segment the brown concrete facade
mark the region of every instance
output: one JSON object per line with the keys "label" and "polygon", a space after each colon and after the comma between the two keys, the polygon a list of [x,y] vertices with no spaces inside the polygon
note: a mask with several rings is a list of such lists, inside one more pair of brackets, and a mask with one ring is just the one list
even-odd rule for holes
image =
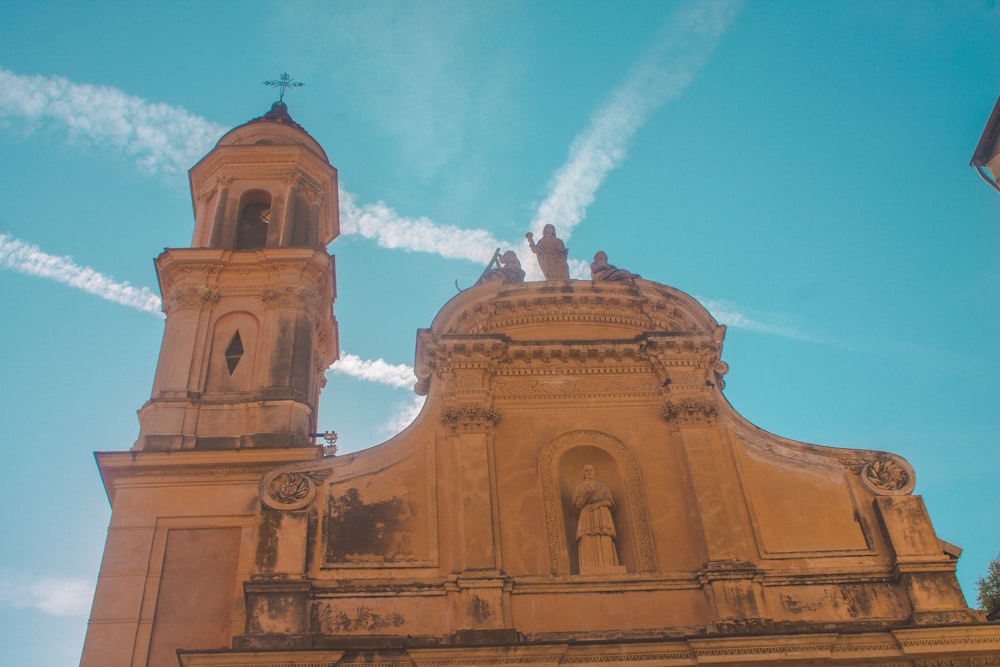
{"label": "brown concrete facade", "polygon": [[[722,393],[727,366],[721,359],[725,330],[690,295],[639,278],[628,282],[556,281],[514,284],[488,282],[458,294],[416,338],[416,390],[428,398],[418,419],[394,439],[358,453],[326,457],[315,447],[263,446],[254,437],[287,423],[287,445],[298,443],[314,410],[319,382],[275,400],[256,391],[282,385],[255,370],[244,396],[220,389],[215,399],[156,393],[141,415],[143,431],[133,451],[102,453],[96,457],[114,510],[83,658],[84,665],[228,665],[559,665],[597,663],[648,665],[1000,665],[1000,628],[966,606],[954,574],[959,550],[937,538],[920,497],[913,495],[915,472],[901,456],[879,451],[831,448],[792,441],[757,429],[733,410]],[[210,333],[225,316],[199,304],[190,318],[165,335],[164,354],[183,361],[186,386],[199,386],[187,369],[227,369],[233,350]],[[319,281],[304,254],[289,274],[267,268],[271,248],[249,252],[225,248],[191,249],[183,254],[209,252],[221,275],[288,276],[297,285]],[[304,320],[335,341],[330,305],[333,285],[315,309],[309,299],[290,298],[285,321]],[[225,312],[263,313],[268,286],[237,293],[234,277]],[[259,326],[254,349],[271,350],[281,326]],[[219,426],[221,434],[188,428],[191,413]],[[280,418],[249,417],[272,400],[284,407]],[[209,409],[239,414],[221,422],[205,417]],[[175,371],[162,357],[156,380]],[[170,250],[158,263],[162,272],[172,272]],[[186,417],[156,419],[176,408]]]}

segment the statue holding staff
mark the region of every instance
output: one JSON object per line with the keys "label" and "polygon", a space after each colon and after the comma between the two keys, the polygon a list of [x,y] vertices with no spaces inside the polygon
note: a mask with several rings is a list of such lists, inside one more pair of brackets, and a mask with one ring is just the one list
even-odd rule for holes
{"label": "statue holding staff", "polygon": [[524,283],[525,273],[515,253],[509,250],[501,254],[498,247],[491,260],[477,281],[476,285],[498,281],[504,284]]}

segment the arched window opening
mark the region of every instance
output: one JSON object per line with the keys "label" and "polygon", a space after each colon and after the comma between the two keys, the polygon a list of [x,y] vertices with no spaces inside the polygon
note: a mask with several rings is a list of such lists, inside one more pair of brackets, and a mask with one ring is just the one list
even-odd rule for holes
{"label": "arched window opening", "polygon": [[236,245],[236,250],[252,250],[262,248],[266,246],[271,213],[271,201],[270,194],[258,191],[247,194],[238,221]]}

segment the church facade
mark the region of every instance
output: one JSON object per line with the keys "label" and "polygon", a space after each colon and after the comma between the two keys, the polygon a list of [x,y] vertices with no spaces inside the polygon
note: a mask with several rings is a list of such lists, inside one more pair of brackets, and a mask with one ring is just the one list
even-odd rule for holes
{"label": "church facade", "polygon": [[417,421],[386,443],[350,455],[325,455],[312,441],[324,371],[337,356],[334,261],[325,248],[339,233],[336,173],[323,150],[278,102],[269,113],[231,131],[190,173],[196,225],[190,248],[166,250],[156,261],[167,321],[151,398],[140,410],[140,436],[131,450],[96,454],[113,512],[81,664],[89,666],[578,665],[582,664],[677,665],[1000,665],[1000,627],[967,606],[954,574],[960,549],[937,538],[905,460],[889,452],[812,446],[761,431],[737,414],[724,398],[723,327],[690,295],[595,261],[594,279],[525,282],[515,257],[498,258],[496,273],[453,298],[417,337],[415,390],[428,398]]}

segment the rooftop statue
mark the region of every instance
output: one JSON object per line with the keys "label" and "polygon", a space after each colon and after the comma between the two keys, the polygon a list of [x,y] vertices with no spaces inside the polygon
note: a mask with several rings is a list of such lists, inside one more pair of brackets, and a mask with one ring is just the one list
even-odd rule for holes
{"label": "rooftop statue", "polygon": [[509,249],[501,255],[500,248],[497,248],[492,259],[476,283],[476,285],[493,282],[500,282],[504,284],[524,283],[525,273],[515,253]]}
{"label": "rooftop statue", "polygon": [[567,258],[568,252],[563,243],[555,234],[555,227],[551,224],[546,224],[543,229],[543,238],[536,243],[531,232],[526,233],[525,236],[531,249],[536,255],[541,269],[546,280],[570,280]]}
{"label": "rooftop statue", "polygon": [[603,251],[599,251],[594,255],[594,260],[590,266],[592,281],[616,281],[632,283],[639,276],[623,269],[619,269],[613,265],[608,264],[607,254]]}

